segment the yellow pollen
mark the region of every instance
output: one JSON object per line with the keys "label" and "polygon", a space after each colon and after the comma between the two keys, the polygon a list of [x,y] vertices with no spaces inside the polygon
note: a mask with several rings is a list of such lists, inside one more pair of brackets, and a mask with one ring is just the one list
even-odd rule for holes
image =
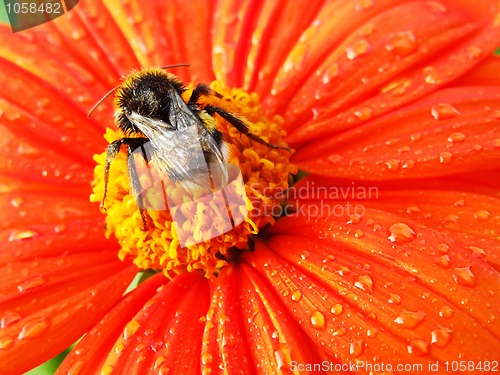
{"label": "yellow pollen", "polygon": [[[245,217],[240,224],[227,231],[223,229],[228,223],[227,205],[218,201],[217,198],[201,200],[195,195],[191,201],[179,192],[181,188],[174,184],[160,189],[146,190],[145,199],[150,205],[163,201],[165,192],[180,208],[175,211],[168,207],[162,210],[147,210],[146,223],[131,192],[125,146],[111,164],[105,204],[106,212],[106,235],[116,237],[120,245],[119,258],[123,260],[129,258],[141,269],[161,270],[168,278],[185,271],[202,270],[207,277],[213,276],[239,253],[249,250],[249,237],[257,234],[265,226],[275,224],[275,215],[280,214],[280,203],[289,185],[289,175],[297,173],[297,168],[289,162],[291,152],[266,146],[251,140],[218,115],[214,115],[217,127],[223,134],[225,143],[229,146],[229,163],[239,168],[244,185],[235,185],[236,193],[244,197],[244,203],[236,207],[230,207],[230,217],[239,214]],[[268,118],[261,107],[257,94],[249,94],[240,89],[231,89],[214,80],[210,87],[223,97],[202,97],[198,103],[215,105],[242,116],[251,126],[251,132],[271,144],[283,146],[285,133],[281,128],[282,118],[278,116]],[[106,160],[106,152],[93,156],[97,164],[94,171],[93,192],[90,197],[91,202],[101,202],[104,192],[104,168]],[[191,233],[194,244],[182,248],[174,222],[181,223],[180,229]],[[104,138],[110,143],[125,136],[120,132],[108,128]],[[188,88],[182,98],[187,102],[192,90]],[[139,175],[140,184],[147,184],[147,176]],[[204,214],[208,211],[213,213],[209,218]],[[214,233],[224,233],[214,237]]]}

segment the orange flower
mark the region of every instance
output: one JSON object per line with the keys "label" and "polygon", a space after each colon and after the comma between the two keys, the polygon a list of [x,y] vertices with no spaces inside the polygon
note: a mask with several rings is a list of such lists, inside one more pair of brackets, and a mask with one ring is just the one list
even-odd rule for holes
{"label": "orange flower", "polygon": [[[123,373],[303,373],[324,371],[334,373],[468,372],[498,370],[500,327],[499,233],[500,223],[500,98],[499,59],[492,55],[500,40],[500,4],[496,1],[441,0],[437,1],[368,0],[279,2],[199,1],[122,1],[82,2],[68,14],[39,27],[15,34],[1,26],[0,66],[1,186],[0,249],[0,373],[19,374],[54,356],[82,337],[58,370],[60,374]],[[95,156],[105,149],[104,133],[112,124],[112,103],[104,102],[90,120],[85,116],[91,106],[132,69],[188,62],[190,66],[175,71],[184,82],[214,81],[260,95],[265,119],[274,119],[288,133],[285,139],[295,152],[281,171],[294,172],[293,165],[310,174],[287,192],[287,217],[254,223],[259,233],[250,237],[232,237],[239,252],[208,270],[193,271],[187,263],[173,264],[169,278],[158,272],[129,293],[123,294],[140,268],[113,236],[106,239],[104,217],[96,203],[89,203]],[[243,152],[235,164],[250,160],[236,141],[231,147]],[[269,174],[261,173],[259,181],[270,182]],[[260,172],[249,163],[248,174]]]}

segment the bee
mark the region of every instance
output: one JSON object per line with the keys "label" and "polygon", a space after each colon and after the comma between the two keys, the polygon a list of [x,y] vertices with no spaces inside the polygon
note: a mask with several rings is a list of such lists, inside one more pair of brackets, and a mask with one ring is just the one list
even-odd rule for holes
{"label": "bee", "polygon": [[200,102],[200,97],[213,95],[220,96],[203,83],[198,84],[193,90],[189,99],[185,101],[181,96],[186,90],[185,85],[174,75],[165,71],[165,68],[148,68],[133,72],[124,78],[121,84],[110,91],[92,108],[89,114],[110,95],[114,93],[116,127],[126,136],[111,143],[107,147],[104,177],[104,192],[100,208],[104,208],[111,164],[124,145],[127,149],[128,172],[132,191],[140,208],[145,207],[141,193],[141,186],[133,160],[133,152],[141,148],[144,161],[151,164],[155,170],[167,176],[170,180],[188,190],[200,189],[207,194],[225,186],[228,180],[228,148],[221,132],[217,127],[216,116],[220,116],[245,136],[256,142],[272,148],[290,150],[286,147],[272,144],[251,133],[249,124],[240,116],[221,107]]}

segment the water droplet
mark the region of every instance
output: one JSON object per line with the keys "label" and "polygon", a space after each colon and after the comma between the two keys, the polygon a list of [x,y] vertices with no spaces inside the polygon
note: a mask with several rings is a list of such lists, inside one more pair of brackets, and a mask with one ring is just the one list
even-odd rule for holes
{"label": "water droplet", "polygon": [[363,351],[364,343],[362,339],[358,339],[351,342],[349,348],[349,354],[353,356],[353,357],[357,357],[361,355],[362,351]]}
{"label": "water droplet", "polygon": [[348,47],[346,51],[347,57],[349,60],[353,60],[357,58],[367,54],[370,51],[371,47],[367,40],[363,39],[358,39],[360,40],[355,41],[352,45]]}
{"label": "water droplet", "polygon": [[348,219],[347,224],[357,224],[361,222],[362,216],[358,214],[354,214],[349,216],[349,221]]}
{"label": "water droplet", "polygon": [[401,32],[393,33],[389,35],[389,40],[385,47],[389,51],[400,57],[404,57],[409,55],[416,51],[417,47],[417,43],[416,39],[414,35],[411,31]]}
{"label": "water droplet", "polygon": [[17,208],[19,208],[23,202],[23,199],[20,197],[13,197],[10,202],[12,207]]}
{"label": "water droplet", "polygon": [[372,293],[373,291],[373,283],[372,279],[368,276],[367,275],[363,275],[358,277],[358,281],[356,281],[354,285],[359,289]]}
{"label": "water droplet", "polygon": [[471,59],[476,59],[480,58],[483,54],[483,53],[482,49],[476,46],[471,46],[467,48],[467,57]]}
{"label": "water droplet", "polygon": [[35,320],[29,321],[24,324],[18,336],[19,340],[35,338],[40,336],[44,334],[47,330],[49,326],[48,320],[44,318],[40,318]]}
{"label": "water droplet", "polygon": [[439,2],[435,1],[428,1],[427,4],[430,8],[433,13],[439,14],[443,14],[447,12],[447,10],[446,6]]}
{"label": "water droplet", "polygon": [[492,141],[493,143],[494,148],[500,149],[500,139],[495,139]]}
{"label": "water droplet", "polygon": [[440,84],[441,82],[441,80],[435,68],[431,67],[427,67],[423,69],[423,73],[425,77],[425,82],[431,84]]}
{"label": "water droplet", "polygon": [[474,218],[479,221],[483,222],[488,220],[490,216],[491,215],[489,211],[483,210],[479,210],[474,213]]}
{"label": "water droplet", "polygon": [[44,278],[40,275],[33,277],[32,278],[25,281],[21,284],[17,286],[18,291],[20,292],[24,292],[26,291],[42,285],[46,282]]}
{"label": "water droplet", "polygon": [[388,298],[388,302],[395,305],[399,305],[401,302],[401,296],[397,294],[391,294],[389,300]]}
{"label": "water droplet", "polygon": [[356,11],[361,11],[366,10],[370,8],[374,5],[374,1],[372,0],[361,0],[356,3],[355,8]]}
{"label": "water droplet", "polygon": [[460,199],[453,203],[453,205],[457,207],[461,207],[465,206],[465,202],[464,199]]}
{"label": "water droplet", "polygon": [[354,114],[356,117],[362,121],[366,121],[372,118],[374,112],[373,108],[369,107],[364,107],[355,111]]}
{"label": "water droplet", "polygon": [[0,320],[0,328],[2,329],[6,328],[22,319],[22,317],[19,313],[11,311],[8,311],[4,312]]}
{"label": "water droplet", "polygon": [[456,282],[462,286],[473,287],[476,285],[476,280],[474,274],[471,272],[470,267],[466,267],[458,268],[458,267],[453,269],[453,277],[455,281]]}
{"label": "water droplet", "polygon": [[328,160],[332,163],[339,163],[343,161],[344,159],[344,157],[342,155],[338,154],[333,154],[329,156],[328,155]]}
{"label": "water droplet", "polygon": [[399,324],[402,328],[412,329],[416,327],[425,319],[425,315],[423,312],[419,311],[415,311],[403,310],[394,321],[395,323]]}
{"label": "water droplet", "polygon": [[452,331],[449,329],[445,327],[439,326],[432,331],[431,336],[431,343],[440,348],[445,347],[449,343],[451,339]]}
{"label": "water droplet", "polygon": [[111,375],[113,373],[114,369],[114,367],[113,366],[108,364],[109,365],[105,365],[101,370],[100,375]]}
{"label": "water droplet", "polygon": [[486,251],[485,253],[484,249],[474,246],[469,246],[468,248],[472,250],[474,256],[481,258],[484,258],[486,255]]}
{"label": "water droplet", "polygon": [[465,136],[464,134],[460,132],[457,132],[450,135],[447,140],[451,143],[460,143],[464,141],[465,140]]}
{"label": "water droplet", "polygon": [[366,334],[367,334],[368,337],[375,338],[377,336],[378,332],[379,331],[375,328],[372,328],[368,329]]}
{"label": "water droplet", "polygon": [[210,353],[204,352],[201,357],[201,360],[202,364],[206,365],[211,363],[212,361],[213,363],[213,357]]}
{"label": "water droplet", "polygon": [[315,310],[311,315],[310,320],[313,327],[317,329],[324,329],[325,327],[325,318],[323,314],[317,310]]}
{"label": "water droplet", "polygon": [[415,238],[416,234],[409,226],[403,223],[395,223],[390,227],[390,231],[391,235],[387,238],[392,242],[400,243],[404,243],[411,242]]}
{"label": "water droplet", "polygon": [[356,238],[360,238],[364,237],[364,232],[360,230],[356,230],[354,234],[354,235]]}
{"label": "water droplet", "polygon": [[123,334],[124,339],[126,340],[135,334],[140,327],[140,323],[136,320],[134,319],[127,323],[127,324],[124,329]]}
{"label": "water droplet", "polygon": [[445,306],[441,308],[439,312],[439,315],[444,318],[448,318],[452,317],[453,313],[453,311],[449,306]]}
{"label": "water droplet", "polygon": [[296,290],[292,293],[291,298],[292,300],[297,302],[298,301],[301,299],[302,295],[300,291],[298,290]]}
{"label": "water droplet", "polygon": [[448,255],[444,255],[434,259],[435,264],[442,268],[448,268],[450,264],[450,259]]}
{"label": "water droplet", "polygon": [[343,311],[343,306],[340,304],[334,304],[331,309],[331,313],[336,316],[339,316]]}
{"label": "water droplet", "polygon": [[83,367],[84,366],[84,362],[80,361],[75,361],[77,362],[74,362],[68,372],[68,375],[76,375],[80,374],[81,370]]}
{"label": "water droplet", "polygon": [[429,343],[426,341],[422,339],[412,339],[407,347],[408,353],[413,354],[419,356],[427,354],[429,351]]}
{"label": "water droplet", "polygon": [[327,85],[331,80],[332,79],[336,77],[340,74],[340,69],[338,63],[334,63],[328,67],[325,71],[322,76],[322,84]]}
{"label": "water droplet", "polygon": [[386,162],[386,165],[389,171],[394,172],[395,172],[399,169],[400,161],[396,159],[391,159]]}
{"label": "water droplet", "polygon": [[420,213],[421,211],[420,207],[419,207],[416,205],[409,205],[406,210],[407,213],[409,214]]}
{"label": "water droplet", "polygon": [[12,347],[14,343],[14,341],[11,337],[5,336],[4,336],[0,338],[0,350],[6,350]]}
{"label": "water droplet", "polygon": [[343,336],[347,331],[348,330],[344,327],[342,327],[338,329],[333,332],[333,336]]}
{"label": "water droplet", "polygon": [[439,155],[439,159],[440,163],[446,165],[451,163],[452,159],[452,154],[448,152],[441,152]]}
{"label": "water droplet", "polygon": [[457,117],[460,113],[456,108],[451,105],[447,103],[439,103],[431,108],[431,113],[433,117],[437,120],[441,120],[446,119],[453,118]]}
{"label": "water droplet", "polygon": [[38,231],[28,229],[26,230],[15,230],[11,232],[8,239],[9,241],[24,240],[33,238],[39,235]]}

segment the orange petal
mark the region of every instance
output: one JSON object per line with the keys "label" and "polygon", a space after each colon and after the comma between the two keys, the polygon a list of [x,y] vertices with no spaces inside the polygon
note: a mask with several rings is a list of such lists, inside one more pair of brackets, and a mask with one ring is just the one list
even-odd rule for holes
{"label": "orange petal", "polygon": [[379,1],[355,1],[326,2],[281,66],[271,89],[267,88],[269,80],[261,80],[256,90],[264,99],[264,104],[271,113],[284,114],[289,143],[298,145],[312,139],[317,139],[337,131],[358,126],[371,119],[398,108],[435,90],[460,76],[473,67],[499,46],[500,30],[495,19],[499,11],[498,1],[485,1],[480,13],[473,3],[459,4],[452,1],[429,2]]}
{"label": "orange petal", "polygon": [[500,77],[498,73],[500,70],[500,56],[497,55],[493,55],[488,57],[470,71],[451,84],[455,87],[468,86],[500,86]]}
{"label": "orange petal", "polygon": [[[312,341],[329,355],[344,363],[356,360],[390,363],[409,363],[427,365],[429,361],[440,361],[440,373],[445,373],[443,361],[459,358],[466,360],[492,360],[497,357],[496,345],[500,336],[500,326],[495,322],[499,312],[500,285],[497,273],[482,260],[473,256],[472,252],[445,234],[396,215],[368,208],[361,220],[350,220],[349,216],[335,211],[335,204],[323,201],[324,207],[314,215],[307,217],[307,210],[299,212],[298,216],[281,218],[267,234],[265,241],[257,242],[255,252],[245,259],[264,277]],[[438,260],[444,247],[448,248],[449,265]]]}
{"label": "orange petal", "polygon": [[372,180],[388,180],[421,177],[438,177],[462,172],[484,170],[496,168],[500,159],[500,95],[497,87],[478,87],[476,88],[452,88],[438,91],[397,111],[394,111],[363,126],[326,139],[313,142],[298,151],[294,156],[294,163],[306,171],[323,175]]}
{"label": "orange petal", "polygon": [[155,296],[146,303],[138,314],[128,322],[121,335],[114,344],[102,368],[103,371],[113,370],[119,373],[145,373],[153,369],[160,374],[170,371],[175,374],[191,373],[196,374],[200,373],[200,356],[204,323],[203,321],[209,305],[209,292],[207,280],[196,272],[178,275],[169,283],[158,290]]}
{"label": "orange petal", "polygon": [[37,257],[25,260],[11,262],[2,266],[0,270],[0,303],[2,335],[0,341],[0,372],[5,373],[22,373],[54,356],[62,351],[74,342],[101,318],[104,313],[119,300],[136,273],[136,267],[119,261],[115,251],[104,251],[99,252],[79,253],[65,256]]}
{"label": "orange petal", "polygon": [[315,348],[306,336],[299,328],[293,317],[287,312],[285,307],[269,285],[255,271],[244,264],[240,266],[225,268],[215,282],[212,303],[207,315],[202,353],[202,373],[213,372],[223,368],[230,373],[238,373],[253,374],[257,373],[268,374],[289,370],[291,362],[302,363],[320,363],[325,357]]}
{"label": "orange petal", "polygon": [[163,274],[157,274],[138,286],[138,288],[124,297],[113,309],[109,311],[101,321],[91,329],[77,345],[73,349],[58,369],[56,374],[65,374],[80,373],[84,374],[99,373],[105,360],[125,326],[144,305],[149,299],[153,297],[159,287],[167,282]]}

